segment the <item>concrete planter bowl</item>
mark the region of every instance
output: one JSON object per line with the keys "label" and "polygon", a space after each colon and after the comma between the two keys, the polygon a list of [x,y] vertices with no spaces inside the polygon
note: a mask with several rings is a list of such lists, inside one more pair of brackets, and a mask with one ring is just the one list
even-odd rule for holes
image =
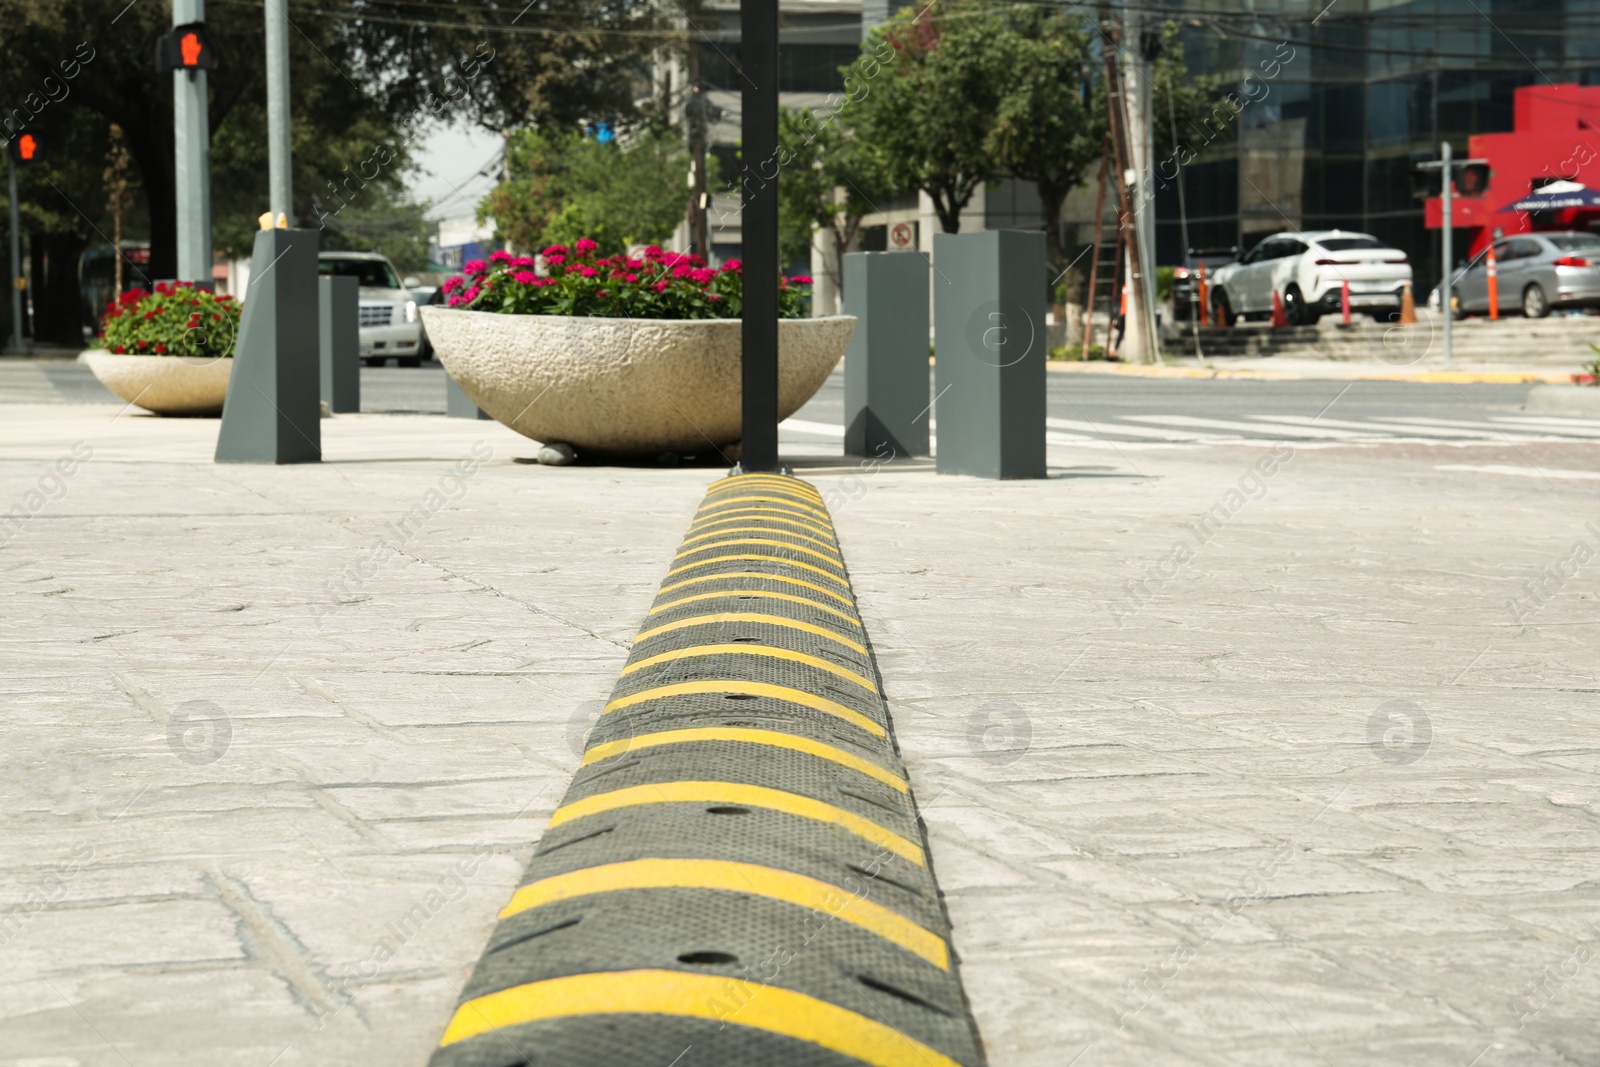
{"label": "concrete planter bowl", "polygon": [[234,361],[232,357],[209,359],[112,353],[102,350],[89,350],[79,356],[103,385],[123,400],[159,415],[180,416],[218,416],[222,411]]}
{"label": "concrete planter bowl", "polygon": [[[593,453],[642,456],[669,451],[692,453],[735,443],[741,439],[741,323],[737,320],[661,320],[500,314],[428,306],[421,309],[425,328],[440,362],[464,392],[489,416],[525,436],[546,444],[562,442]],[[788,418],[816,393],[843,355],[856,321],[852,315],[779,321],[779,418]]]}

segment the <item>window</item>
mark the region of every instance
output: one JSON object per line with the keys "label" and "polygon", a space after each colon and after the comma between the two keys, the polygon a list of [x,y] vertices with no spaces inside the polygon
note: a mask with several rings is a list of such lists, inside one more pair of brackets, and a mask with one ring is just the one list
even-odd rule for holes
{"label": "window", "polygon": [[401,288],[400,282],[387,262],[379,260],[335,259],[321,259],[318,264],[319,274],[326,275],[356,277],[360,287],[396,289]]}
{"label": "window", "polygon": [[1592,251],[1600,248],[1600,236],[1590,235],[1555,235],[1544,238],[1557,249],[1562,252]]}
{"label": "window", "polygon": [[1308,250],[1308,246],[1303,242],[1292,239],[1283,239],[1278,243],[1282,246],[1276,258],[1283,258],[1301,255]]}
{"label": "window", "polygon": [[1382,242],[1370,237],[1340,237],[1323,239],[1317,242],[1322,248],[1331,251],[1347,251],[1385,249],[1389,247]]}
{"label": "window", "polygon": [[1537,241],[1525,238],[1512,241],[1510,245],[1510,258],[1520,259],[1535,258],[1541,255],[1543,251]]}

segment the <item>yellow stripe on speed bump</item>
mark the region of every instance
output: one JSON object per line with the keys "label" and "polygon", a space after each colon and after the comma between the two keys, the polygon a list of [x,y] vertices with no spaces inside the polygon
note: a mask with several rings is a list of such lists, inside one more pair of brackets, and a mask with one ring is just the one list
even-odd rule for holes
{"label": "yellow stripe on speed bump", "polygon": [[742,475],[728,478],[707,488],[707,496],[745,488],[753,488],[784,491],[797,495],[805,496],[820,503],[823,497],[815,488],[791,478],[759,475]]}
{"label": "yellow stripe on speed bump", "polygon": [[761,682],[740,680],[703,680],[668,684],[614,699],[604,706],[602,714],[623,710],[641,703],[673,696],[695,694],[728,694],[771,698],[798,704],[834,716],[852,724],[879,738],[887,737],[885,728],[866,716],[837,702],[798,689]]}
{"label": "yellow stripe on speed bump", "polygon": [[714,859],[643,859],[596,866],[546,878],[520,888],[499,915],[502,920],[539,906],[570,899],[620,890],[667,888],[711,889],[759,896],[781,901],[858,926],[917,955],[944,970],[950,969],[947,945],[941,937],[888,908],[817,879],[761,865]]}
{"label": "yellow stripe on speed bump", "polygon": [[800,568],[824,576],[841,585],[848,587],[848,582],[843,578],[811,564],[786,558],[752,554],[733,554],[682,564],[668,571],[667,578],[690,570],[720,563],[742,561],[780,563],[786,566]]}
{"label": "yellow stripe on speed bump", "polygon": [[843,567],[842,560],[836,552],[824,552],[783,541],[758,538],[734,538],[726,541],[717,541],[707,544],[681,550],[674,558],[679,559],[701,552],[740,546],[755,546],[776,547],[805,554],[821,560],[831,565]]}
{"label": "yellow stripe on speed bump", "polygon": [[878,691],[874,683],[857,673],[830,661],[795,650],[755,644],[737,643],[725,643],[694,646],[665,652],[629,663],[621,672],[623,677],[659,664],[701,657],[723,655],[746,655],[794,662],[830,673],[853,683],[875,695]]}
{"label": "yellow stripe on speed bump", "polygon": [[[689,585],[712,581],[732,579],[760,579],[800,586],[829,597],[850,607],[855,607],[853,600],[849,597],[803,580],[766,572],[728,572],[691,578],[669,585],[662,586],[658,592],[658,596],[680,589]],[[851,616],[852,620],[859,624],[859,620]]]}
{"label": "yellow stripe on speed bump", "polygon": [[[692,595],[655,606],[647,612],[647,616],[674,609],[689,603],[715,599],[736,598],[740,599],[755,598],[772,599],[801,604],[832,615],[850,623],[860,629],[862,624],[854,616],[818,602],[791,594],[749,589],[733,589]],[[716,577],[748,577],[761,575],[720,575]],[[696,579],[692,582],[700,582],[708,579]],[[795,582],[804,586],[809,583]],[[827,592],[818,588],[817,592]],[[694,584],[686,582],[679,585]]]}
{"label": "yellow stripe on speed bump", "polygon": [[772,536],[784,536],[807,542],[828,550],[837,558],[837,546],[832,542],[787,530],[775,529],[769,526],[736,526],[729,529],[715,530],[686,538],[683,544],[687,545],[712,538],[743,533],[757,533]]}
{"label": "yellow stripe on speed bump", "polygon": [[798,794],[761,786],[717,781],[678,781],[633,786],[590,796],[555,809],[548,826],[553,829],[572,821],[619,809],[659,803],[696,803],[763,808],[839,827],[873,844],[886,849],[919,866],[927,865],[920,846],[873,821],[831,804]]}
{"label": "yellow stripe on speed bump", "polygon": [[807,513],[825,522],[829,521],[826,513],[790,497],[756,495],[752,496],[735,496],[705,504],[697,511],[697,516],[703,517],[708,514],[714,514],[728,504],[743,503],[766,503],[781,504],[788,508]]}
{"label": "yellow stripe on speed bump", "polygon": [[729,977],[667,970],[645,969],[566,976],[516,986],[467,1001],[458,1008],[440,1045],[447,1046],[490,1031],[536,1021],[578,1015],[627,1013],[697,1018],[726,1022],[807,1042],[876,1067],[962,1067],[956,1061],[903,1034],[895,1028],[821,1000],[776,985],[751,986],[752,995],[741,1003],[728,1001]]}
{"label": "yellow stripe on speed bump", "polygon": [[829,538],[835,538],[835,531],[801,514],[776,508],[755,507],[734,509],[717,513],[691,522],[689,532],[732,521],[738,518],[748,521],[783,523],[823,535]]}
{"label": "yellow stripe on speed bump", "polygon": [[[636,644],[662,634],[692,627],[728,623],[748,623],[774,626],[806,633],[836,642],[864,656],[868,653],[865,646],[832,630],[784,617],[766,614],[742,612],[725,612],[716,614],[699,616],[660,625],[640,632],[635,639]],[[823,607],[801,600],[814,607]],[[727,594],[707,594],[707,596],[718,596]]]}
{"label": "yellow stripe on speed bump", "polygon": [[585,752],[582,762],[585,766],[642,749],[674,744],[723,741],[765,745],[809,754],[849,768],[879,781],[902,793],[909,793],[909,787],[903,778],[883,767],[838,748],[799,735],[775,731],[741,727],[707,727],[656,732],[592,746]]}

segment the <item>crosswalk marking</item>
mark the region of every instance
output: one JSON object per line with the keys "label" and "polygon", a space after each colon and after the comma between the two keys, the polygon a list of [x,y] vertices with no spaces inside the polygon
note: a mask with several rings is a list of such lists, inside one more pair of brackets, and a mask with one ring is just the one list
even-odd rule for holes
{"label": "crosswalk marking", "polygon": [[[1304,425],[1325,426],[1359,430],[1371,435],[1375,431],[1391,432],[1389,427],[1379,426],[1366,422],[1305,416],[1260,415],[1252,417],[1260,420]],[[1460,438],[1460,431],[1452,428],[1440,427],[1412,426],[1407,425],[1405,430],[1408,435],[1431,437]]]}
{"label": "crosswalk marking", "polygon": [[1257,423],[1179,415],[1130,415],[1123,418],[1141,422],[1207,429],[1223,429],[1249,433],[1265,438],[1274,434],[1305,439],[1347,439],[1361,436],[1356,433],[1338,430],[1316,430],[1300,428],[1265,426]]}
{"label": "crosswalk marking", "polygon": [[1488,440],[1527,440],[1526,435],[1540,437],[1549,435],[1542,431],[1526,430],[1479,421],[1443,419],[1423,416],[1405,417],[1375,416],[1375,421],[1382,423],[1384,429],[1391,428],[1411,430],[1420,427],[1454,427],[1457,436],[1478,438]]}
{"label": "crosswalk marking", "polygon": [[1436,465],[1435,470],[1482,473],[1570,480],[1600,480],[1600,472],[1562,469],[1544,469],[1533,467],[1519,467],[1507,465],[1456,465]]}
{"label": "crosswalk marking", "polygon": [[1516,428],[1526,432],[1535,431],[1542,433],[1555,432],[1583,437],[1600,437],[1600,423],[1585,421],[1533,416],[1490,416],[1493,422]]}
{"label": "crosswalk marking", "polygon": [[1057,430],[1071,430],[1082,431],[1097,437],[1105,434],[1154,439],[1171,442],[1183,442],[1219,439],[1218,435],[1204,434],[1178,434],[1108,421],[1099,423],[1053,417],[1046,420],[1047,427]]}

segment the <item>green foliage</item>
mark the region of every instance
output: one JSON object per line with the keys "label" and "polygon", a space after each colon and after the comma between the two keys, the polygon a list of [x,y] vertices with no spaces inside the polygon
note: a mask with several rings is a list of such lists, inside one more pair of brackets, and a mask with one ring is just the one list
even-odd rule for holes
{"label": "green foliage", "polygon": [[509,146],[510,179],[497,185],[479,207],[479,218],[493,216],[499,233],[519,248],[536,248],[548,244],[571,244],[582,238],[594,239],[607,252],[623,251],[633,244],[659,242],[670,237],[684,211],[684,178],[689,160],[671,133],[644,129],[623,143],[602,144],[578,134],[529,129],[512,134]]}
{"label": "green foliage", "polygon": [[[832,230],[837,247],[848,247],[858,232],[861,220],[898,191],[892,181],[886,156],[870,141],[856,135],[831,115],[820,118],[809,110],[784,107],[780,112],[779,196],[780,242],[784,263],[802,259],[810,252],[812,233],[821,228]],[[829,270],[837,275],[838,264],[829,264]]]}
{"label": "green foliage", "polygon": [[[639,259],[623,255],[600,257],[596,240],[580,239],[570,249],[556,244],[541,253],[547,275],[537,273],[538,260],[496,252],[488,263],[472,261],[464,265],[465,274],[447,280],[444,287],[451,308],[512,314],[613,317],[643,319],[735,319],[742,313],[742,263],[731,259],[719,269],[707,267],[702,257],[664,251],[652,244]],[[798,276],[780,282],[779,313],[782,318],[804,318],[811,278]]]}
{"label": "green foliage", "polygon": [[1158,266],[1156,270],[1156,295],[1158,300],[1165,300],[1171,298],[1175,277],[1176,267],[1170,266]]}
{"label": "green foliage", "polygon": [[1003,86],[1019,72],[1007,69],[1011,50],[997,38],[994,11],[979,0],[952,0],[921,9],[908,8],[874,31],[847,77],[848,101],[842,114],[857,136],[881,151],[889,181],[894,187],[928,192],[945,232],[958,232],[961,212],[977,188],[1004,175],[990,143],[990,131],[1001,104]]}
{"label": "green foliage", "polygon": [[113,353],[215,358],[233,355],[240,319],[240,305],[229,296],[214,296],[205,290],[189,288],[188,283],[158,284],[153,292],[131,289],[107,307],[100,342]]}

